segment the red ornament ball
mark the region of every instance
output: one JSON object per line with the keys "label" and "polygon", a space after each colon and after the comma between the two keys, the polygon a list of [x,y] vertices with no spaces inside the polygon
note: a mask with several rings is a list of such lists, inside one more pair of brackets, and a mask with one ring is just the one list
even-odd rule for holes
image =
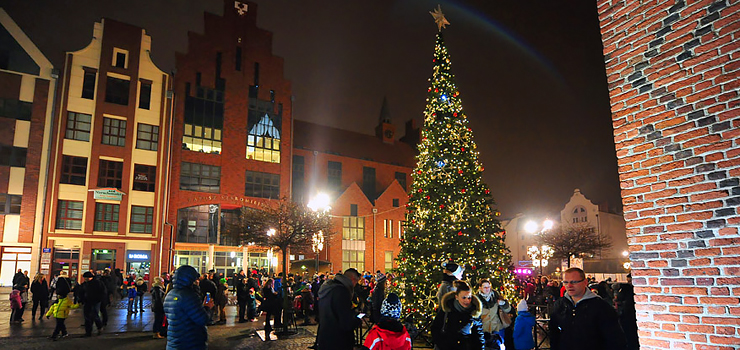
{"label": "red ornament ball", "polygon": [[464,153],[465,149],[464,147],[463,147],[461,147],[461,151],[463,151]]}
{"label": "red ornament ball", "polygon": [[482,238],[481,241],[481,243],[485,243],[485,238]]}
{"label": "red ornament ball", "polygon": [[439,89],[435,88],[435,92],[439,92]]}
{"label": "red ornament ball", "polygon": [[458,234],[458,236],[462,236],[463,235],[462,231],[459,231]]}
{"label": "red ornament ball", "polygon": [[412,291],[416,291],[417,289],[417,287],[416,286],[412,286]]}
{"label": "red ornament ball", "polygon": [[418,189],[418,192],[421,193],[423,192],[423,189],[419,188],[421,189]]}
{"label": "red ornament ball", "polygon": [[463,170],[461,168],[458,172],[459,174],[463,174]]}
{"label": "red ornament ball", "polygon": [[454,112],[453,115],[455,117],[457,117],[457,112]]}
{"label": "red ornament ball", "polygon": [[443,209],[444,208],[444,204],[440,204],[440,209]]}
{"label": "red ornament ball", "polygon": [[490,190],[488,189],[486,189],[485,192],[485,194],[490,194]]}
{"label": "red ornament ball", "polygon": [[428,200],[431,198],[428,194],[425,198]]}
{"label": "red ornament ball", "polygon": [[476,268],[476,266],[474,265],[470,267],[472,268],[470,269],[475,270]]}
{"label": "red ornament ball", "polygon": [[462,190],[461,188],[461,193],[465,193],[466,190],[463,188]]}

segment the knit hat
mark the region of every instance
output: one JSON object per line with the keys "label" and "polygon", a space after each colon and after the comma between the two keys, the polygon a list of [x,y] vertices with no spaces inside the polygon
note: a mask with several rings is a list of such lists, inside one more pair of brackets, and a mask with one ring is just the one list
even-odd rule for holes
{"label": "knit hat", "polygon": [[386,275],[379,271],[376,274],[375,279],[377,283],[379,283],[385,280],[386,280]]}
{"label": "knit hat", "polygon": [[528,311],[528,306],[525,300],[523,298],[519,303],[517,307],[517,312],[521,312]]}
{"label": "knit hat", "polygon": [[447,262],[449,263],[443,264],[443,268],[450,271],[454,273],[459,267],[456,263],[452,262]]}
{"label": "knit hat", "polygon": [[227,282],[226,278],[221,278],[219,282],[222,284],[227,283]]}
{"label": "knit hat", "polygon": [[399,319],[401,315],[401,310],[402,306],[399,297],[394,293],[390,293],[382,303],[380,312],[382,316],[383,316],[395,319]]}
{"label": "knit hat", "polygon": [[94,274],[92,272],[88,271],[86,271],[83,275],[84,278],[94,278]]}

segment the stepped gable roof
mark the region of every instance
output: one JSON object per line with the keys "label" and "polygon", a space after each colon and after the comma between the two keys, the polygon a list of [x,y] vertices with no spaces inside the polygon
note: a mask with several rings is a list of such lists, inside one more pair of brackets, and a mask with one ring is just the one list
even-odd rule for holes
{"label": "stepped gable roof", "polygon": [[416,164],[416,148],[397,140],[392,144],[383,143],[381,139],[375,136],[312,123],[294,119],[293,143],[295,148],[316,151],[348,157],[413,168]]}

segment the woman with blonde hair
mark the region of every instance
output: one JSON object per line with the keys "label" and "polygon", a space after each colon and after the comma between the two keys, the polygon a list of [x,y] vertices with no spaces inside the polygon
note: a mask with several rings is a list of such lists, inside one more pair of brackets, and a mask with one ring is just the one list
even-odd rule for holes
{"label": "woman with blonde hair", "polygon": [[164,338],[166,334],[164,302],[165,297],[164,282],[161,277],[154,277],[152,290],[151,293],[152,296],[151,309],[154,314],[153,329],[153,337],[156,339]]}
{"label": "woman with blonde hair", "polygon": [[48,307],[49,293],[49,288],[47,282],[44,277],[43,273],[37,273],[35,276],[30,288],[32,295],[33,306],[32,307],[32,320],[35,320],[35,317],[37,309],[40,305],[40,314],[38,320],[42,320],[45,313],[46,308]]}

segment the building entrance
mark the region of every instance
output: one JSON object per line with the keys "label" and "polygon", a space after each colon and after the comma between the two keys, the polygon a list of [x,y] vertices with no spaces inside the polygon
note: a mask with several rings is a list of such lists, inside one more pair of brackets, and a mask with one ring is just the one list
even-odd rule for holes
{"label": "building entrance", "polygon": [[54,252],[52,264],[52,276],[54,276],[58,273],[62,271],[66,271],[68,277],[73,277],[78,275],[79,259],[79,249],[54,249]]}
{"label": "building entrance", "polygon": [[93,249],[91,263],[90,268],[95,271],[101,271],[106,268],[115,269],[116,263],[116,250],[106,249]]}

